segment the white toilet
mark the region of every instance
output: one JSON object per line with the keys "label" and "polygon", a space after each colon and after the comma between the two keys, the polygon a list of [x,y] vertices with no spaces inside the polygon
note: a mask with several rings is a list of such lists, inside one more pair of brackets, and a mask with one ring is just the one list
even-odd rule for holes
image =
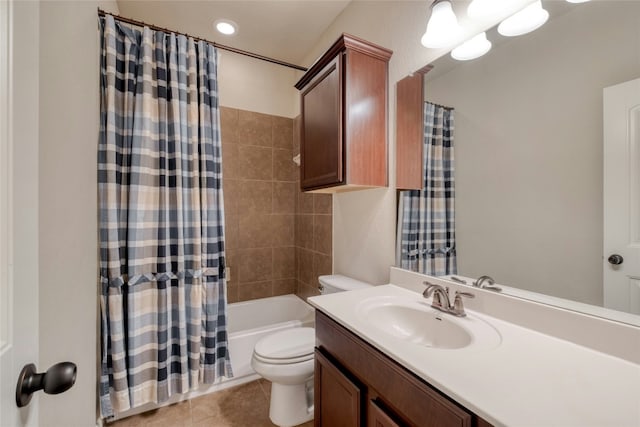
{"label": "white toilet", "polygon": [[[300,327],[277,332],[260,339],[255,345],[251,363],[253,368],[259,375],[272,382],[270,408],[269,416],[273,423],[281,427],[289,427],[298,425],[313,419],[313,386],[315,329],[307,327]],[[370,287],[370,284],[339,275],[319,276],[321,294],[327,294]]]}

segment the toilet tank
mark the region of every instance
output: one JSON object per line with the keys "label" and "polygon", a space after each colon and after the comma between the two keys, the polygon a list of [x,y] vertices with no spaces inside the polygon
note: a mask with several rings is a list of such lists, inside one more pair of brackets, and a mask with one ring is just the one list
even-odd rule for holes
{"label": "toilet tank", "polygon": [[355,279],[340,275],[325,275],[317,277],[321,286],[319,287],[321,294],[327,294],[352,290],[361,289],[373,286],[372,284],[360,281]]}

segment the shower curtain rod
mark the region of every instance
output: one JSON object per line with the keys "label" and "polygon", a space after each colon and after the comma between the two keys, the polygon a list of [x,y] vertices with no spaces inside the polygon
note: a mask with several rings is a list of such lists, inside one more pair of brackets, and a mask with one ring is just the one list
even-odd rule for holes
{"label": "shower curtain rod", "polygon": [[193,38],[196,41],[203,41],[212,45],[217,48],[241,55],[242,55],[287,67],[302,71],[307,71],[307,68],[276,59],[251,52],[220,44],[206,39],[192,36],[188,34],[172,30],[162,27],[129,18],[124,17],[98,9],[98,15],[102,17],[106,15],[111,15],[116,20],[137,26],[142,27],[146,26],[156,31],[161,31],[169,33],[173,33]]}
{"label": "shower curtain rod", "polygon": [[438,107],[440,107],[446,110],[454,111],[455,109],[454,107],[450,107],[443,105],[431,102],[432,101],[425,101],[425,103],[429,103]]}

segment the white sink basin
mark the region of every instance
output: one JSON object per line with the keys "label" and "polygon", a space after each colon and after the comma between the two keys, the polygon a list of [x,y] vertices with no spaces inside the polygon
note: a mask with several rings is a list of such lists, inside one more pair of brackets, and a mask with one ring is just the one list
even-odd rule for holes
{"label": "white sink basin", "polygon": [[418,345],[438,349],[487,348],[493,348],[500,344],[501,338],[499,334],[491,325],[475,316],[469,314],[465,317],[460,318],[431,308],[428,300],[416,301],[408,298],[390,297],[374,297],[363,300],[359,305],[356,310],[358,316],[369,325],[380,331],[397,339]]}

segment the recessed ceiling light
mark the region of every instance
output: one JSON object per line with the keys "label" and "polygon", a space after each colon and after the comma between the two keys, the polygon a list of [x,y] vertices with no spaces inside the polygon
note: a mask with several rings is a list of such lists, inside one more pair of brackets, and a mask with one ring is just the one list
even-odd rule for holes
{"label": "recessed ceiling light", "polygon": [[217,31],[225,35],[232,35],[236,33],[239,26],[234,22],[230,20],[226,19],[219,19],[214,22],[214,25]]}

